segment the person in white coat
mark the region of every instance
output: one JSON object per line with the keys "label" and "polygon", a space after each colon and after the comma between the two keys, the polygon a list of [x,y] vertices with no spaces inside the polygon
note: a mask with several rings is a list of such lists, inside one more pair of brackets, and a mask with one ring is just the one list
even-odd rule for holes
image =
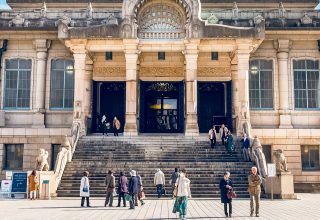
{"label": "person in white coat", "polygon": [[160,198],[164,191],[165,181],[165,177],[163,172],[159,169],[158,168],[156,174],[155,172],[154,180],[154,184],[157,188],[158,199],[159,198]]}
{"label": "person in white coat", "polygon": [[186,219],[187,209],[188,199],[191,198],[190,183],[191,182],[187,177],[187,173],[186,169],[182,169],[180,175],[177,180],[176,183],[176,200],[174,204],[173,211],[173,213],[179,212],[179,218],[182,219]]}
{"label": "person in white coat", "polygon": [[83,173],[83,177],[81,178],[80,191],[81,203],[81,207],[84,207],[84,202],[86,198],[86,201],[87,207],[90,207],[89,199],[90,195],[90,187],[89,180],[88,175],[89,177],[89,173],[90,172],[86,171]]}

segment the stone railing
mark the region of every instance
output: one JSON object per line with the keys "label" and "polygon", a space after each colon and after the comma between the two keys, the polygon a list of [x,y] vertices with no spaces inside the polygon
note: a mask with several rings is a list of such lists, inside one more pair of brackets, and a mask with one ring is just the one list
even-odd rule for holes
{"label": "stone railing", "polygon": [[56,191],[60,183],[66,164],[72,160],[72,157],[76,149],[77,144],[80,137],[81,125],[81,123],[77,121],[73,123],[71,131],[71,137],[66,136],[66,138],[65,142],[62,146],[60,151],[57,156],[56,161],[55,170],[54,168],[55,182],[55,191]]}

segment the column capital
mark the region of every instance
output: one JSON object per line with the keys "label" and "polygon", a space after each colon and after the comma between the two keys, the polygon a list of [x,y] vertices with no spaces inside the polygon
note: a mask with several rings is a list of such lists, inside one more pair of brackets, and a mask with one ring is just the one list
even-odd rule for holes
{"label": "column capital", "polygon": [[33,41],[33,48],[38,52],[47,52],[51,45],[51,40],[43,39],[37,39]]}
{"label": "column capital", "polygon": [[278,51],[276,52],[283,53],[289,53],[290,49],[291,51],[292,45],[292,41],[290,40],[277,39],[279,40],[274,40],[274,48]]}

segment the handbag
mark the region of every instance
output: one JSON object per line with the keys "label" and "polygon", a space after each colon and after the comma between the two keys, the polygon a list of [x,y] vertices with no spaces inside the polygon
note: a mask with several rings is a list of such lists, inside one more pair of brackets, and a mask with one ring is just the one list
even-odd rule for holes
{"label": "handbag", "polygon": [[237,198],[237,195],[234,190],[229,190],[227,194],[228,199]]}
{"label": "handbag", "polygon": [[[82,190],[83,192],[88,193],[89,191],[89,187],[88,186],[84,186]],[[85,178],[85,183],[87,180],[87,178]]]}
{"label": "handbag", "polygon": [[125,196],[125,200],[129,202],[132,201],[132,196],[130,194],[126,194]]}

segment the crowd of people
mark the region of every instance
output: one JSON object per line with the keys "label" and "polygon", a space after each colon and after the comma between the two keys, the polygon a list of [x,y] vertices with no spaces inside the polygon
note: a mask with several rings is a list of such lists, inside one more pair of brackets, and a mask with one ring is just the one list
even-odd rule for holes
{"label": "crowd of people", "polygon": [[[144,200],[145,196],[141,176],[137,174],[137,171],[133,170],[129,171],[130,176],[129,181],[123,171],[120,171],[117,181],[112,171],[110,169],[105,179],[106,191],[106,198],[104,206],[112,207],[113,205],[114,196],[117,195],[118,199],[118,203],[117,207],[121,207],[121,201],[126,208],[126,202],[129,202],[129,209],[135,209],[136,206],[141,206],[145,204]],[[172,210],[173,213],[179,213],[179,219],[186,219],[188,207],[188,201],[191,197],[191,193],[190,186],[191,182],[188,177],[187,170],[175,168],[171,175],[169,183],[170,187],[170,194],[175,201]],[[250,195],[250,214],[251,218],[255,213],[255,217],[259,217],[259,208],[261,188],[260,187],[262,180],[257,171],[256,167],[251,167],[251,173],[248,177],[248,191]],[[224,205],[224,210],[225,216],[231,218],[232,216],[232,199],[237,197],[237,196],[234,190],[234,185],[230,177],[230,172],[225,172],[220,181],[219,185],[221,196],[221,201]],[[84,203],[86,200],[86,206],[91,208],[89,199],[90,195],[90,184],[88,171],[85,171],[81,180],[80,189],[81,207],[84,207]],[[165,185],[165,174],[158,168],[154,176],[154,180],[155,190],[159,198],[166,194]]]}

